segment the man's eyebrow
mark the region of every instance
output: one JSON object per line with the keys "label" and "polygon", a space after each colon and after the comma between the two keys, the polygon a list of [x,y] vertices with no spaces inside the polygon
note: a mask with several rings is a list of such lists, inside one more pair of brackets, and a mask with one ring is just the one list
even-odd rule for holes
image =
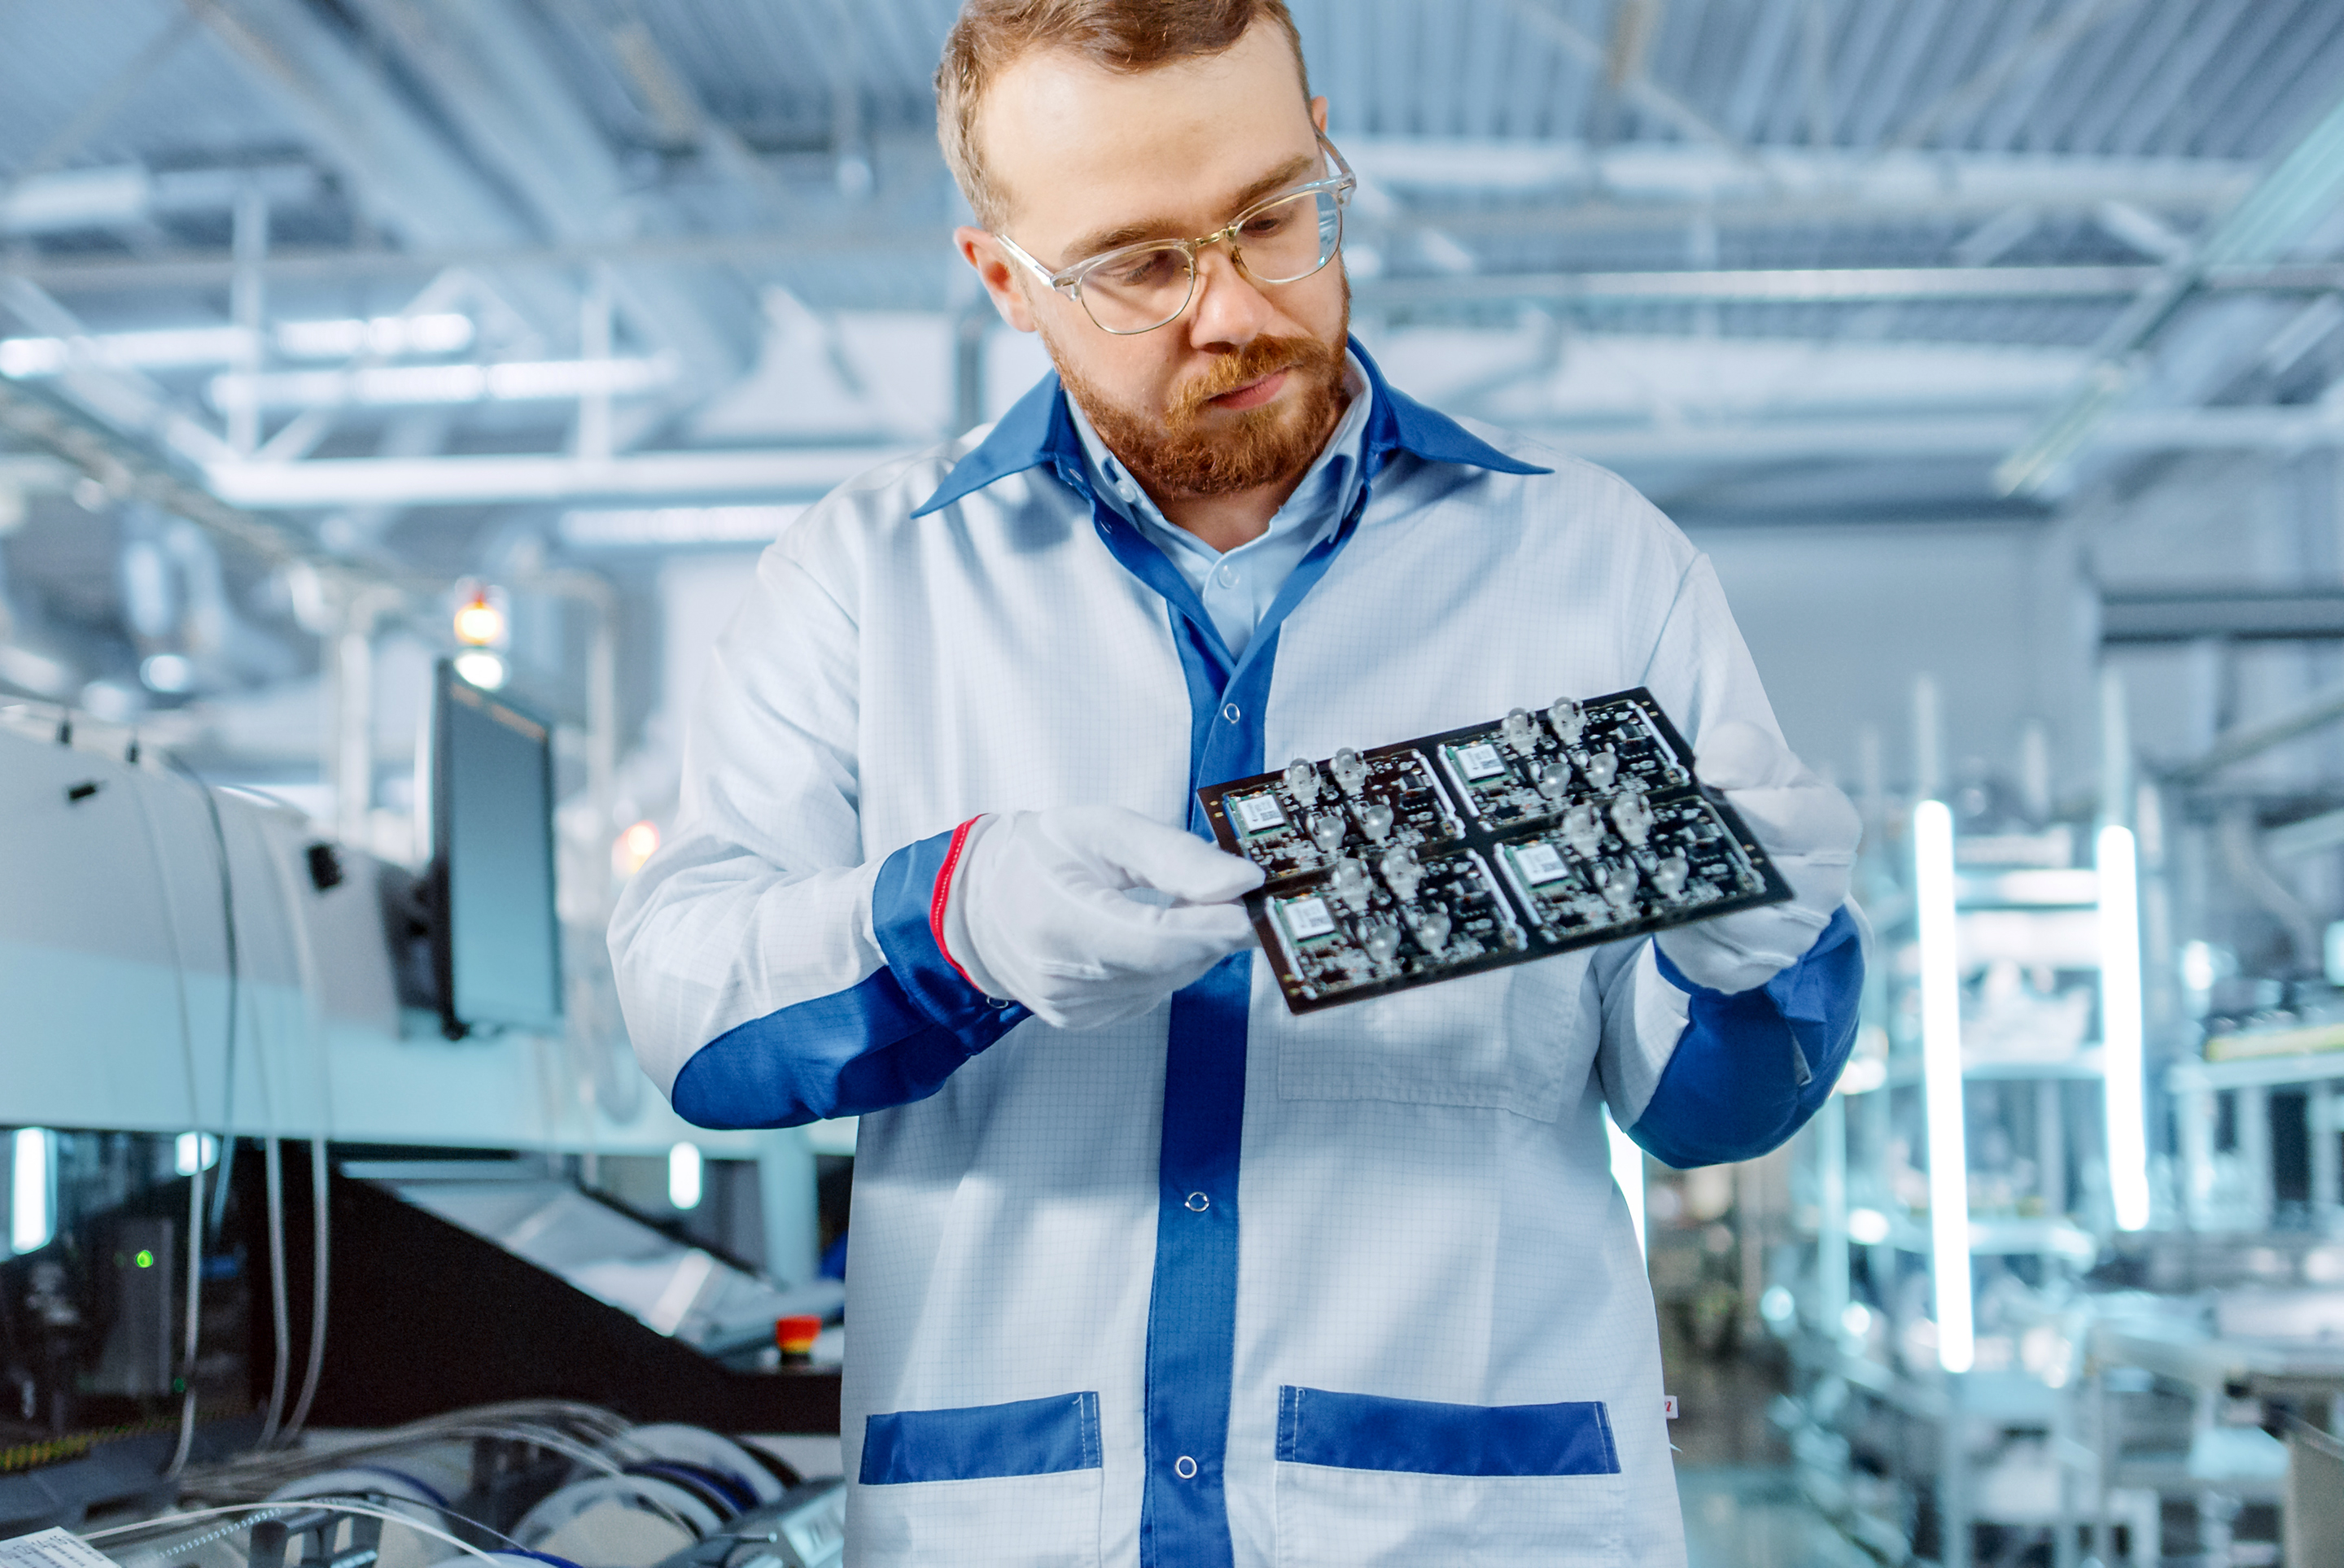
{"label": "man's eyebrow", "polygon": [[[1086,233],[1064,250],[1068,266],[1121,246],[1147,240],[1192,236],[1181,232],[1181,226],[1165,220],[1141,220]],[[1305,182],[1318,168],[1320,156],[1316,153],[1298,156],[1263,176],[1240,191],[1226,208],[1232,217],[1258,200],[1285,187]]]}

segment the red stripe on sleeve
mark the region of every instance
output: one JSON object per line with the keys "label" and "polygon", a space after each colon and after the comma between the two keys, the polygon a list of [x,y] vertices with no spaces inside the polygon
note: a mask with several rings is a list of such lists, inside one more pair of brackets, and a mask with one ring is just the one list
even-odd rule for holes
{"label": "red stripe on sleeve", "polygon": [[955,830],[935,881],[930,908],[931,932],[940,952],[972,990],[979,990],[957,959],[950,951],[945,937],[945,919],[953,879],[972,830],[982,817],[965,821]]}

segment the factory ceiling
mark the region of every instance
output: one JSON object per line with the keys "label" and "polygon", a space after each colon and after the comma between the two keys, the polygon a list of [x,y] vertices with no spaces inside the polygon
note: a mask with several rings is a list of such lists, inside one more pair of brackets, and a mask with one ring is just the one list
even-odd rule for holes
{"label": "factory ceiling", "polygon": [[[135,645],[88,589],[50,579],[89,564],[43,529],[106,528],[134,542],[187,518],[228,546],[224,582],[249,600],[295,560],[322,581],[447,579],[524,548],[533,559],[593,555],[623,578],[630,546],[732,545],[873,462],[990,417],[1040,368],[1033,345],[997,328],[946,241],[965,211],[935,148],[930,81],[951,0],[112,0],[92,6],[0,3],[0,529],[22,529],[0,605],[15,628],[0,686],[56,697]],[[2077,493],[2203,451],[2284,453],[2343,444],[2344,7],[2299,0],[1294,0],[1332,133],[1364,177],[1347,246],[1360,333],[1410,390],[1620,468],[1689,523],[2041,518]]]}

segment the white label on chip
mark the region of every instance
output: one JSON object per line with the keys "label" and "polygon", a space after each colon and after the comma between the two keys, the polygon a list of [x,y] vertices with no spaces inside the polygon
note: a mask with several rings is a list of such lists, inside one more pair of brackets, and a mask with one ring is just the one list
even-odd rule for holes
{"label": "white label on chip", "polygon": [[1240,829],[1249,834],[1262,833],[1283,825],[1287,819],[1276,799],[1268,792],[1237,798],[1233,802]]}
{"label": "white label on chip", "polygon": [[1337,923],[1324,900],[1315,895],[1284,902],[1279,908],[1288,928],[1294,939],[1305,940],[1329,934],[1337,930]]}
{"label": "white label on chip", "polygon": [[1455,754],[1469,779],[1476,781],[1506,772],[1506,765],[1498,749],[1490,743],[1481,743],[1459,749]]}
{"label": "white label on chip", "polygon": [[114,1568],[113,1561],[89,1546],[82,1539],[61,1528],[52,1528],[0,1543],[0,1568]]}
{"label": "white label on chip", "polygon": [[1517,865],[1530,882],[1537,886],[1563,879],[1569,873],[1566,864],[1557,850],[1549,843],[1537,842],[1515,848],[1514,857]]}

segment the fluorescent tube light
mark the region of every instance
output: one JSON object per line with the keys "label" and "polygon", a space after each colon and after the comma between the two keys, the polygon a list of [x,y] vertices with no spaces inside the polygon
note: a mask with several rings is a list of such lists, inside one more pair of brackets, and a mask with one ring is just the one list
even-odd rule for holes
{"label": "fluorescent tube light", "polygon": [[[64,374],[80,356],[91,363],[116,367],[152,369],[235,364],[252,353],[253,336],[244,328],[232,326],[200,327],[100,333],[79,338],[36,337],[0,339],[0,377],[27,378]],[[269,336],[276,353],[293,359],[351,358],[364,354],[381,357],[455,353],[470,347],[477,333],[473,320],[460,313],[436,313],[413,316],[279,322]]]}
{"label": "fluorescent tube light", "polygon": [[678,507],[655,508],[571,510],[563,515],[559,528],[563,543],[577,548],[599,548],[769,543],[808,508],[804,504]]}
{"label": "fluorescent tube light", "polygon": [[15,1254],[30,1253],[46,1245],[53,1237],[56,1216],[54,1184],[54,1133],[42,1128],[22,1128],[14,1134],[12,1168],[10,1246]]}
{"label": "fluorescent tube light", "polygon": [[2137,1231],[2147,1225],[2149,1208],[2144,1100],[2143,1020],[2136,843],[2130,829],[2112,824],[2100,829],[2096,839],[2103,1058],[2110,1193],[2117,1228]]}
{"label": "fluorescent tube light", "polygon": [[651,389],[675,378],[675,365],[664,359],[623,358],[605,360],[541,361],[369,367],[344,370],[224,374],[212,379],[207,396],[222,411],[244,407],[330,407],[354,405],[392,406],[560,399],[631,394]]}
{"label": "fluorescent tube light", "polygon": [[692,1142],[679,1142],[672,1147],[669,1157],[669,1199],[672,1206],[681,1211],[696,1209],[702,1199],[703,1164],[702,1151]]}
{"label": "fluorescent tube light", "polygon": [[1956,947],[1954,834],[1951,812],[1944,803],[1931,799],[1915,806],[1913,821],[1932,1254],[1939,1361],[1947,1372],[1966,1372],[1974,1362],[1974,1333],[1961,1049],[1960,969]]}

